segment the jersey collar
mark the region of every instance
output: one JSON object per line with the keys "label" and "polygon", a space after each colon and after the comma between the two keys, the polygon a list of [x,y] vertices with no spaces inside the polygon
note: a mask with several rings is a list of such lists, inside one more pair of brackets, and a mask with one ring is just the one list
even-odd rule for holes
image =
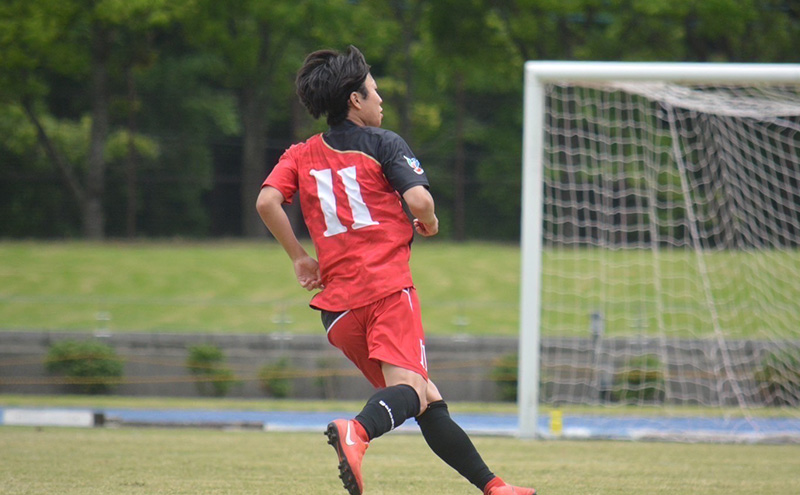
{"label": "jersey collar", "polygon": [[339,132],[347,130],[359,126],[351,121],[346,119],[342,122],[334,125],[329,128],[329,132]]}

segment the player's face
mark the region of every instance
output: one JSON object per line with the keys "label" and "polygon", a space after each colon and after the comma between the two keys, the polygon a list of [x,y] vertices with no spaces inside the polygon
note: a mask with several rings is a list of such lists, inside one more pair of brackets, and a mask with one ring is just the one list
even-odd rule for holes
{"label": "player's face", "polygon": [[358,111],[358,116],[365,126],[380,127],[382,120],[382,108],[381,106],[382,100],[377,91],[377,83],[369,73],[364,83],[364,87],[367,93],[366,97],[359,95],[358,100],[362,108]]}

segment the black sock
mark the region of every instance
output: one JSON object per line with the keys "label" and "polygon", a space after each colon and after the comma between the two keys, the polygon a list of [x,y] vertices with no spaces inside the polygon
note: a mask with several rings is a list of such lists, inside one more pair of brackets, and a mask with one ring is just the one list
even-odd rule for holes
{"label": "black sock", "polygon": [[425,412],[416,418],[424,438],[433,452],[479,489],[483,490],[487,483],[495,477],[484,462],[469,438],[460,426],[451,419],[446,403],[442,400],[430,404]]}
{"label": "black sock", "polygon": [[420,407],[420,400],[414,388],[408,385],[395,385],[380,390],[373,395],[355,419],[362,424],[370,440],[379,436],[401,425],[405,420],[418,414]]}

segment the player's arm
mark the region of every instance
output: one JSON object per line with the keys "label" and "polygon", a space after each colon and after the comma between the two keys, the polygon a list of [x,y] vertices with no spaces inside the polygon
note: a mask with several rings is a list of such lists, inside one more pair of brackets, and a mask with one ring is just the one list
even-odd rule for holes
{"label": "player's arm", "polygon": [[402,196],[414,218],[413,222],[415,228],[418,233],[424,236],[432,236],[437,234],[439,229],[438,220],[435,214],[435,203],[430,193],[426,187],[422,185],[418,185],[410,188],[404,192]]}
{"label": "player's arm", "polygon": [[264,186],[261,191],[256,203],[256,208],[262,220],[271,233],[278,241],[292,260],[297,279],[301,286],[310,291],[319,288],[324,288],[322,284],[318,262],[314,258],[310,257],[293,232],[290,222],[282,206],[285,201],[283,194],[277,189],[270,186]]}

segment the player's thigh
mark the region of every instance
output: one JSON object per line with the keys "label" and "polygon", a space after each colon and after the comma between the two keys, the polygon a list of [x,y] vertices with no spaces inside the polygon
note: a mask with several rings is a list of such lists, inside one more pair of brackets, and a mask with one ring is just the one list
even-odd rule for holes
{"label": "player's thigh", "polygon": [[413,288],[401,291],[385,298],[377,305],[371,314],[367,330],[367,341],[371,358],[419,375],[427,383],[427,359],[425,349],[425,341],[418,301]]}
{"label": "player's thigh", "polygon": [[375,388],[385,387],[385,383],[380,363],[370,358],[370,351],[366,336],[367,330],[365,318],[360,310],[351,310],[340,313],[333,313],[323,312],[323,321],[325,325],[328,339],[331,344],[342,352],[362,373]]}

